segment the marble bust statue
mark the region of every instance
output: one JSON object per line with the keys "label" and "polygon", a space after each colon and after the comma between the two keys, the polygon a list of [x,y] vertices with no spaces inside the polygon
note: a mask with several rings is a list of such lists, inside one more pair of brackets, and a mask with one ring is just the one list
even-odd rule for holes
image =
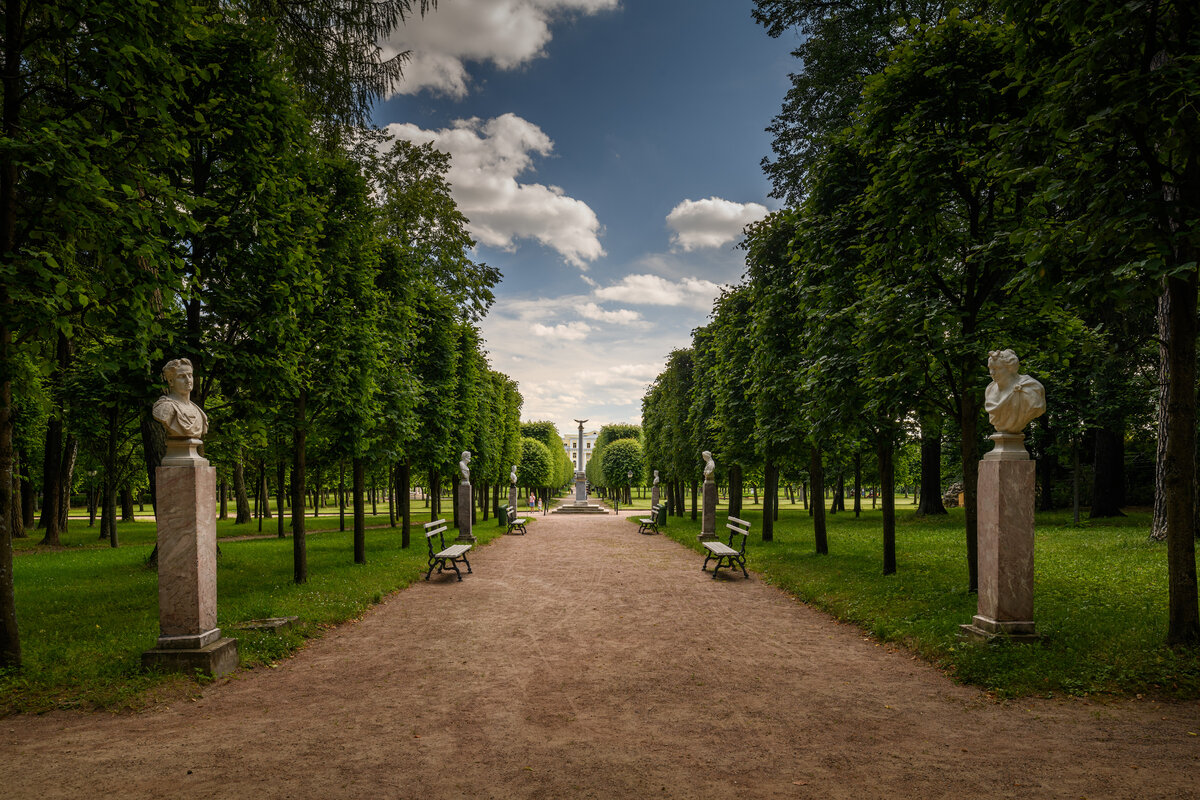
{"label": "marble bust statue", "polygon": [[463,482],[468,484],[470,477],[469,463],[471,458],[471,453],[468,451],[462,451],[459,467]]}
{"label": "marble bust statue", "polygon": [[659,471],[654,469],[653,474],[654,476],[653,481],[653,485],[655,486],[659,485],[660,481]]}
{"label": "marble bust statue", "polygon": [[518,480],[517,475],[517,465],[512,465],[510,477],[510,481],[513,486],[515,486]]}
{"label": "marble bust statue", "polygon": [[988,367],[993,380],[985,390],[985,406],[991,423],[1000,434],[1020,434],[1031,420],[1045,413],[1046,408],[1044,386],[1029,375],[1018,375],[1019,362],[1015,353],[1010,349],[989,352]]}
{"label": "marble bust statue", "polygon": [[169,387],[169,394],[161,396],[153,406],[153,415],[164,427],[169,438],[201,439],[208,429],[207,416],[203,410],[190,401],[190,393],[194,385],[193,370],[190,360],[184,358],[170,361],[163,367],[162,374]]}
{"label": "marble bust statue", "polygon": [[705,459],[704,476],[706,481],[715,479],[713,477],[715,470],[715,463],[710,451],[703,451],[701,456]]}

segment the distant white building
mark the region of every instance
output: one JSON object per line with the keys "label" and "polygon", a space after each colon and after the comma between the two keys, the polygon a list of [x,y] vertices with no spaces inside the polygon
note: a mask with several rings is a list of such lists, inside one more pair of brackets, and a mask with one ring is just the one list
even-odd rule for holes
{"label": "distant white building", "polygon": [[[580,468],[581,463],[578,458],[578,447],[579,439],[578,430],[571,434],[561,436],[565,451],[576,469]],[[590,459],[599,431],[585,431],[583,436],[584,450],[584,456],[582,464],[584,468]]]}

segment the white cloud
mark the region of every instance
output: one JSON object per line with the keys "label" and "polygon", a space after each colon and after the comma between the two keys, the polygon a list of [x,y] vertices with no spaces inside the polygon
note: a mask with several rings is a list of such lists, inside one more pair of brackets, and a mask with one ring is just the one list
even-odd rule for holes
{"label": "white cloud", "polygon": [[585,318],[596,321],[620,324],[629,324],[641,321],[642,317],[640,313],[629,309],[605,310],[595,303],[584,303],[578,307],[579,314]]}
{"label": "white cloud", "polygon": [[715,197],[699,200],[685,200],[676,206],[666,217],[666,223],[673,231],[671,239],[672,246],[685,252],[703,248],[716,248],[733,241],[740,236],[745,226],[766,216],[769,209],[758,203],[738,203]]}
{"label": "white cloud", "polygon": [[641,304],[672,306],[681,306],[697,309],[709,309],[721,288],[718,284],[703,279],[687,277],[675,282],[652,274],[634,274],[625,276],[621,281],[613,285],[596,289],[594,295],[599,299]]}
{"label": "white cloud", "polygon": [[405,79],[397,90],[402,94],[416,94],[423,90],[459,98],[466,96],[470,89],[469,62],[490,62],[502,70],[514,69],[545,55],[545,48],[552,38],[550,24],[569,14],[593,14],[618,7],[618,0],[443,0],[436,10],[423,17],[411,18],[396,30],[384,45],[385,56],[409,49],[412,58],[405,67]]}
{"label": "white cloud", "polygon": [[535,336],[552,338],[564,341],[578,341],[585,338],[592,328],[585,323],[576,321],[568,323],[549,326],[540,323],[536,323],[531,326],[530,330]]}
{"label": "white cloud", "polygon": [[510,113],[485,121],[476,118],[454,121],[453,127],[436,131],[422,129],[410,123],[393,123],[387,130],[397,138],[418,143],[434,142],[436,147],[452,155],[448,177],[452,194],[462,212],[469,220],[469,231],[481,243],[511,251],[516,248],[515,239],[531,238],[557,251],[569,263],[581,269],[605,254],[599,240],[601,225],[589,205],[566,195],[561,188],[537,183],[520,183],[517,177],[533,168],[533,155],[547,156],[553,151],[553,142],[538,126]]}

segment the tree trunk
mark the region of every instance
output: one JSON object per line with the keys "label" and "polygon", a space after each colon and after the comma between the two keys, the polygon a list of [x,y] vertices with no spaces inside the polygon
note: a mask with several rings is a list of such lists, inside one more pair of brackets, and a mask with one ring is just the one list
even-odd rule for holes
{"label": "tree trunk", "polygon": [[353,484],[354,536],[354,563],[361,564],[366,564],[365,547],[365,510],[364,506],[365,476],[365,465],[362,457],[357,457],[352,460]]}
{"label": "tree trunk", "polygon": [[845,511],[845,473],[844,469],[839,469],[837,476],[837,480],[832,507],[831,511]]}
{"label": "tree trunk", "polygon": [[377,505],[377,488],[375,482],[375,475],[372,473],[370,492],[371,496],[372,516],[378,516]]}
{"label": "tree trunk", "polygon": [[743,492],[743,472],[740,464],[732,464],[729,473],[729,500],[728,498],[729,515],[740,519],[742,514]]}
{"label": "tree trunk", "polygon": [[35,498],[34,487],[31,474],[31,465],[26,454],[22,453],[20,459],[20,504],[22,515],[22,523],[13,532],[14,538],[26,538],[25,531],[34,528],[36,519]]}
{"label": "tree trunk", "polygon": [[1195,498],[1196,488],[1196,401],[1197,273],[1195,267],[1180,277],[1165,277],[1163,297],[1159,310],[1165,317],[1159,325],[1168,333],[1164,339],[1169,364],[1167,394],[1167,434],[1162,465],[1165,506],[1169,601],[1169,615],[1167,641],[1169,645],[1194,645],[1200,642],[1200,607],[1198,603],[1195,542],[1196,537]]}
{"label": "tree trunk", "polygon": [[812,487],[811,498],[811,505],[813,516],[816,554],[828,554],[828,549],[826,525],[824,502],[824,490],[822,456],[819,446],[814,444],[811,449],[809,474]]}
{"label": "tree trunk", "polygon": [[[453,475],[450,480],[452,496],[451,495],[452,509],[452,527],[459,530],[460,520],[459,495],[456,490],[457,488]],[[469,508],[466,512],[469,513]]]}
{"label": "tree trunk", "polygon": [[23,538],[24,518],[21,501],[22,497],[20,470],[23,465],[20,460],[19,452],[14,449],[13,454],[13,467],[11,471],[11,492],[9,504],[9,529],[13,538]]}
{"label": "tree trunk", "polygon": [[778,501],[776,485],[777,479],[777,470],[772,460],[766,459],[764,463],[764,497],[762,531],[762,542],[768,542],[773,541],[773,533],[775,517],[775,507]]}
{"label": "tree trunk", "polygon": [[339,519],[339,532],[345,531],[345,469],[345,465],[344,460],[339,463],[339,480],[338,497]]}
{"label": "tree trunk", "polygon": [[896,540],[894,482],[893,443],[890,437],[881,436],[878,442],[877,451],[879,466],[879,476],[883,497],[883,575],[890,575],[896,573]]}
{"label": "tree trunk", "polygon": [[276,462],[276,478],[277,482],[276,491],[277,529],[277,538],[286,538],[285,525],[286,510],[285,505],[287,470],[285,462],[281,457]]}
{"label": "tree trunk", "polygon": [[69,361],[69,343],[65,333],[59,332],[56,346],[56,367],[49,380],[52,397],[52,408],[46,431],[43,464],[43,500],[42,517],[38,527],[46,531],[40,544],[55,546],[60,544],[60,510],[61,496],[63,440],[65,419],[65,411],[62,395],[65,390],[61,387]]}
{"label": "tree trunk", "polygon": [[[21,649],[16,613],[14,588],[11,515],[8,510],[12,501],[11,492],[13,465],[13,418],[11,370],[13,364],[12,335],[6,321],[0,321],[0,667],[17,668],[21,667]],[[3,167],[0,171],[0,206],[0,229],[4,230],[0,243],[5,245],[4,252],[12,249],[12,218],[15,213],[14,179],[16,172],[15,162],[8,156],[0,156],[3,160]],[[5,129],[8,134],[8,106],[13,100],[9,80],[16,80],[16,75],[4,74]],[[6,39],[6,47],[14,44]]]}
{"label": "tree trunk", "polygon": [[801,484],[801,488],[803,508],[808,511],[810,516],[812,516],[812,510],[809,501],[808,481],[803,481]]}
{"label": "tree trunk", "polygon": [[1094,442],[1094,470],[1092,503],[1089,518],[1103,518],[1124,516],[1121,510],[1124,504],[1124,437],[1122,431],[1108,428],[1098,428],[1093,430]]}
{"label": "tree trunk", "polygon": [[1074,441],[1072,445],[1072,484],[1073,506],[1073,524],[1077,526],[1080,522],[1080,478],[1079,445],[1078,441]]}
{"label": "tree trunk", "polygon": [[[977,432],[979,408],[977,394],[965,382],[960,388],[961,403],[960,407],[961,453],[964,482],[964,509],[968,575],[968,593],[976,593],[978,588],[977,537],[977,500],[978,454]],[[973,362],[962,365],[963,375],[971,374],[975,366]]]}
{"label": "tree trunk", "polygon": [[235,462],[233,472],[235,499],[237,506],[235,525],[242,525],[247,524],[251,521],[249,500],[245,480],[244,461],[240,452]]}
{"label": "tree trunk", "polygon": [[145,462],[151,503],[156,514],[157,507],[156,490],[157,470],[165,453],[165,431],[163,427],[152,415],[151,407],[147,404],[140,416],[141,435],[143,448],[143,457]]}
{"label": "tree trunk", "polygon": [[438,519],[438,493],[437,489],[438,481],[435,467],[430,467],[428,472],[427,495],[429,503],[430,513],[430,521],[434,521]]}
{"label": "tree trunk", "polygon": [[228,510],[227,506],[228,494],[228,486],[227,481],[221,480],[218,489],[218,519],[223,520],[228,519]]}
{"label": "tree trunk", "polygon": [[1037,473],[1041,483],[1039,505],[1039,511],[1050,511],[1054,509],[1054,484],[1060,468],[1052,446],[1054,442],[1054,436],[1051,426],[1050,414],[1045,414],[1036,421],[1040,423],[1042,436],[1045,443],[1041,450]]}
{"label": "tree trunk", "polygon": [[922,417],[921,424],[920,494],[917,510],[917,515],[944,515],[948,513],[942,501],[941,448],[942,427],[940,417],[930,415]]}
{"label": "tree trunk", "polygon": [[391,466],[388,471],[388,478],[387,482],[389,525],[392,529],[397,526],[398,501],[397,480],[397,466]]}
{"label": "tree trunk", "polygon": [[260,486],[259,491],[261,506],[261,516],[265,519],[272,519],[272,513],[270,503],[270,489],[266,470],[265,459],[260,459],[260,478],[259,482]]}
{"label": "tree trunk", "polygon": [[306,392],[302,389],[294,400],[293,433],[292,502],[291,515],[293,544],[294,582],[298,584],[305,584],[308,578],[304,509],[305,505],[306,445],[307,422],[306,415]]}
{"label": "tree trunk", "polygon": [[64,534],[68,531],[71,492],[73,485],[74,470],[76,465],[79,446],[77,437],[73,434],[67,434],[63,456],[60,466],[60,481],[59,486],[60,500],[58,509],[59,531]]}
{"label": "tree trunk", "polygon": [[698,504],[699,482],[696,478],[691,481],[691,520],[696,521],[698,518]]}
{"label": "tree trunk", "polygon": [[121,522],[132,522],[136,521],[133,505],[134,506],[132,492],[127,484],[120,489],[121,517]]}
{"label": "tree trunk", "polygon": [[411,503],[410,496],[410,461],[406,458],[398,467],[397,493],[400,505],[401,538],[402,548],[408,548],[410,544]]}
{"label": "tree trunk", "polygon": [[861,452],[856,452],[854,458],[854,488],[853,492],[854,496],[853,506],[854,512],[856,518],[860,517],[862,509],[861,497],[862,489],[862,477]]}

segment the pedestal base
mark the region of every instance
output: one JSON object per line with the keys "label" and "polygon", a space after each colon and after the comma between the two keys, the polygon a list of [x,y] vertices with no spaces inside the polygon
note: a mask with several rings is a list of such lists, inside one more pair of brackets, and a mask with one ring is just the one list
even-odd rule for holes
{"label": "pedestal base", "polygon": [[1040,641],[1041,637],[1035,630],[1035,624],[1032,620],[1022,621],[1000,621],[976,614],[971,624],[960,625],[959,639],[980,642],[991,642],[997,640],[1011,641],[1018,643],[1030,643]]}
{"label": "pedestal base", "polygon": [[219,677],[235,672],[239,662],[236,640],[231,638],[219,638],[199,648],[167,648],[159,647],[142,653],[142,662],[144,667],[192,675],[198,672],[211,677]]}
{"label": "pedestal base", "polygon": [[658,485],[654,485],[652,488],[652,507],[660,505],[660,489]]}

